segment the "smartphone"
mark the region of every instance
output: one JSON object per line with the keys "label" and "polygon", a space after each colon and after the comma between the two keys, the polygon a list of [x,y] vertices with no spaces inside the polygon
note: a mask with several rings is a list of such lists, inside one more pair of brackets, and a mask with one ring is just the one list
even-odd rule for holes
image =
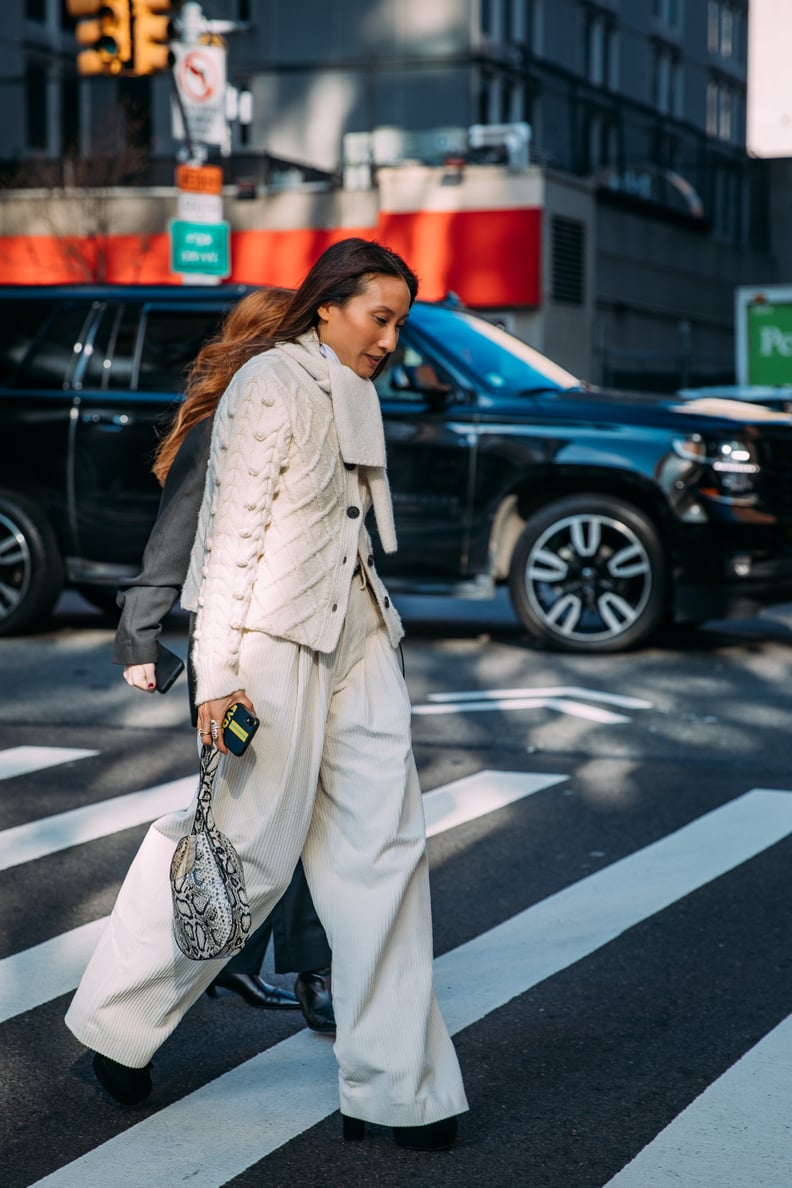
{"label": "smartphone", "polygon": [[155,680],[156,688],[159,693],[166,693],[184,670],[185,666],[180,657],[158,642],[157,647],[157,658],[155,664]]}
{"label": "smartphone", "polygon": [[238,756],[244,754],[260,723],[259,719],[245,706],[236,702],[227,708],[223,720],[222,727],[224,743],[231,753]]}

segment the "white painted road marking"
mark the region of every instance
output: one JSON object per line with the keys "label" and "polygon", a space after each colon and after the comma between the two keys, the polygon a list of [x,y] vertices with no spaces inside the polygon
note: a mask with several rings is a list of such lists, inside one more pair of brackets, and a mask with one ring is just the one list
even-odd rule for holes
{"label": "white painted road marking", "polygon": [[549,708],[570,715],[605,724],[623,723],[630,720],[628,716],[586,703],[591,701],[614,705],[620,708],[639,709],[651,708],[653,703],[645,700],[574,686],[510,689],[428,694],[428,704],[414,705],[411,712],[417,716],[504,710]]}
{"label": "white painted road marking", "polygon": [[[0,1022],[36,1007],[76,988],[107,918],[102,918],[0,960]],[[108,834],[152,819],[149,810],[159,802],[155,816],[184,804],[196,785],[196,778],[190,778],[93,806],[98,810],[94,821],[84,808],[37,824],[42,826],[27,842],[27,852],[35,857]],[[566,780],[567,776],[525,773],[483,771],[425,793],[424,800],[428,836],[432,836],[495,811],[522,798]],[[6,853],[5,835],[0,835],[1,852]],[[180,785],[190,785],[187,793]]]}
{"label": "white painted road marking", "polygon": [[164,814],[189,805],[197,786],[197,774],[147,789],[96,803],[14,827],[0,832],[0,870],[5,869],[154,820]]}
{"label": "white painted road marking", "polygon": [[99,751],[93,750],[40,746],[18,746],[0,751],[0,780],[7,779],[45,769],[68,762],[98,755]]}
{"label": "white painted road marking", "polygon": [[788,1017],[714,1082],[682,1112],[616,1176],[604,1188],[667,1188],[671,1185],[696,1188],[788,1188],[792,1180],[792,1124],[789,1101],[790,1073],[792,1066],[792,1016]]}
{"label": "white painted road marking", "polygon": [[40,1006],[56,997],[73,991],[79,982],[105,925],[107,917],[103,917],[55,937],[47,941],[0,960],[0,1023],[17,1015]]}
{"label": "white painted road marking", "polygon": [[553,775],[484,770],[424,794],[423,799],[428,838],[495,811],[529,795],[568,780],[567,775]]}
{"label": "white painted road marking", "polygon": [[618,706],[627,709],[652,708],[653,703],[642,699],[575,686],[505,689],[443,693],[430,693],[427,700],[431,702],[461,702],[493,699],[500,700],[529,697],[547,698],[560,697],[575,697]]}
{"label": "white painted road marking", "polygon": [[[674,833],[559,892],[434,961],[439,1001],[452,1034],[462,1030],[547,978],[596,951],[627,930],[741,864],[792,833],[792,793],[754,790],[698,819]],[[125,1188],[149,1188],[152,1183],[190,1183],[191,1188],[218,1188],[337,1109],[336,1071],[330,1045],[304,1030],[125,1131],[37,1183],[62,1188],[106,1188],[122,1165],[125,1170]],[[686,1188],[703,1188],[706,1182],[681,1179]],[[706,1183],[706,1188],[725,1188],[723,1178]],[[749,1188],[756,1188],[762,1181],[754,1177]]]}

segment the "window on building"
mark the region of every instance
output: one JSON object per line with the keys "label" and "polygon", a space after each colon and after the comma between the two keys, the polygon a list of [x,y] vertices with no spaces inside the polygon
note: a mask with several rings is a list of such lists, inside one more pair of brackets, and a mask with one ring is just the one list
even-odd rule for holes
{"label": "window on building", "polygon": [[747,16],[744,4],[739,3],[735,0],[708,0],[707,15],[707,46],[709,54],[744,63],[746,56],[746,40]]}
{"label": "window on building", "polygon": [[61,79],[61,91],[60,110],[61,132],[60,139],[62,156],[78,155],[80,139],[80,91],[78,79],[74,76]]}
{"label": "window on building", "polygon": [[731,80],[723,79],[711,79],[707,87],[707,99],[706,128],[708,135],[728,142],[741,142],[743,135],[745,97],[743,88]]}
{"label": "window on building", "polygon": [[592,174],[604,167],[615,163],[617,156],[617,139],[615,126],[612,118],[608,112],[592,110],[591,105],[587,103],[581,109],[581,146],[580,172],[584,174]]}
{"label": "window on building", "polygon": [[712,172],[712,200],[711,209],[713,229],[720,237],[738,243],[744,240],[744,197],[741,171],[730,164],[723,163],[716,166]]}
{"label": "window on building", "polygon": [[536,11],[538,0],[481,0],[480,15],[480,27],[482,35],[493,42],[500,43],[532,44],[534,39],[534,24],[537,17]]}
{"label": "window on building", "polygon": [[674,48],[663,45],[656,48],[654,52],[652,83],[652,102],[656,109],[664,114],[679,116],[682,110],[682,72],[679,54]]}
{"label": "window on building", "polygon": [[25,70],[25,97],[26,143],[29,149],[46,150],[48,141],[48,120],[47,116],[48,104],[47,99],[48,78],[46,69],[37,63],[29,62]]}
{"label": "window on building", "polygon": [[654,16],[657,22],[670,30],[676,30],[680,22],[680,6],[683,0],[654,0]]}
{"label": "window on building", "polygon": [[617,78],[617,35],[613,20],[603,13],[585,10],[583,21],[583,66],[585,77],[594,85],[616,90]]}

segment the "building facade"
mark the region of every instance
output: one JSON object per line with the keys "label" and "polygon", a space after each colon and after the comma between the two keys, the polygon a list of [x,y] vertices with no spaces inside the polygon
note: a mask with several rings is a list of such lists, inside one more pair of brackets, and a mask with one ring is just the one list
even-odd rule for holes
{"label": "building facade", "polygon": [[[465,215],[467,231],[446,271],[467,303],[486,309],[585,378],[651,388],[730,380],[733,367],[733,294],[734,286],[784,280],[770,241],[768,167],[745,154],[748,0],[431,0],[205,0],[205,15],[243,22],[248,29],[229,37],[229,81],[253,94],[253,122],[234,126],[225,169],[228,216],[235,231],[236,279],[251,279],[239,254],[254,233],[372,229],[381,235],[396,227],[395,215],[412,216],[416,227],[398,241],[419,269],[442,281],[429,238],[415,229],[428,208],[445,215],[447,236]],[[8,178],[21,162],[40,168],[74,153],[85,159],[106,157],[108,140],[116,145],[117,183],[171,183],[174,157],[168,79],[77,79],[72,25],[63,0],[6,0],[0,19],[0,84],[13,99],[14,117],[0,128],[0,165]],[[522,269],[537,283],[485,285],[470,236],[501,257],[504,277]],[[144,176],[135,176],[134,149],[143,145],[151,152]],[[19,219],[9,215],[1,232],[19,234]],[[508,138],[521,133],[527,164]],[[255,279],[284,281],[281,268]],[[274,259],[259,244],[258,264]],[[146,231],[163,216],[149,212]]]}

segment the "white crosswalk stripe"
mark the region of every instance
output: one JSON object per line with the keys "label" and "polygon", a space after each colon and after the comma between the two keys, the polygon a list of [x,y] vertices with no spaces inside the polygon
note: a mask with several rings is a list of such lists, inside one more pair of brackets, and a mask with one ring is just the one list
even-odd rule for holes
{"label": "white crosswalk stripe", "polygon": [[[194,776],[8,830],[0,834],[0,870],[4,859],[7,866],[27,861],[149,821],[188,802],[197,784]],[[100,919],[23,951],[0,960],[0,1022],[76,988],[105,920]],[[561,775],[482,771],[427,792],[423,797],[429,837],[502,808],[517,800],[567,780]]]}
{"label": "white crosswalk stripe", "polygon": [[[726,804],[639,851],[570,886],[435,960],[437,991],[450,1030],[456,1034],[545,979],[589,955],[624,932],[792,834],[792,793],[757,789]],[[149,1188],[152,1183],[188,1182],[196,1188],[217,1188],[337,1109],[335,1069],[330,1046],[304,1031],[270,1049],[37,1182],[62,1188],[106,1188],[119,1165],[125,1168],[124,1188]],[[664,1179],[625,1179],[617,1188],[656,1188],[678,1182],[688,1188],[722,1188],[744,1182],[726,1178],[704,1180],[678,1174],[676,1162]],[[778,1182],[752,1176],[744,1188],[768,1188]],[[225,1136],[223,1144],[213,1141],[218,1132]]]}
{"label": "white crosswalk stripe", "polygon": [[[435,960],[438,995],[452,1034],[470,1027],[513,999],[611,943],[616,938],[792,835],[792,792],[759,788],[738,797],[656,842],[571,885]],[[105,1188],[123,1165],[125,1187],[188,1181],[198,1188],[218,1188],[337,1110],[336,1070],[330,1042],[303,1029],[40,1180],[36,1184]],[[603,1187],[617,1188],[787,1188],[792,1181],[787,1093],[792,1053],[792,1014],[724,1072]],[[191,776],[0,831],[0,869],[13,868],[147,822],[192,800],[196,780]],[[105,923],[100,918],[0,961],[0,1023],[74,989]],[[487,816],[523,798],[565,782],[565,775],[482,771],[424,794],[429,837]],[[0,781],[96,756],[97,751],[74,748],[16,747],[0,752]],[[220,1128],[227,1138],[221,1145],[207,1138]],[[524,690],[508,690],[513,703]]]}
{"label": "white crosswalk stripe", "polygon": [[96,756],[100,752],[93,750],[43,746],[18,746],[0,751],[0,780],[9,779],[85,758]]}
{"label": "white crosswalk stripe", "polygon": [[792,1123],[790,1119],[789,1086],[792,1063],[792,1014],[761,1040],[693,1102],[617,1175],[604,1188],[666,1188],[670,1185],[699,1188],[788,1188],[792,1179]]}
{"label": "white crosswalk stripe", "polygon": [[189,804],[196,786],[196,778],[191,776],[141,791],[86,806],[8,829],[0,833],[0,870],[8,868],[151,821],[162,815]]}

